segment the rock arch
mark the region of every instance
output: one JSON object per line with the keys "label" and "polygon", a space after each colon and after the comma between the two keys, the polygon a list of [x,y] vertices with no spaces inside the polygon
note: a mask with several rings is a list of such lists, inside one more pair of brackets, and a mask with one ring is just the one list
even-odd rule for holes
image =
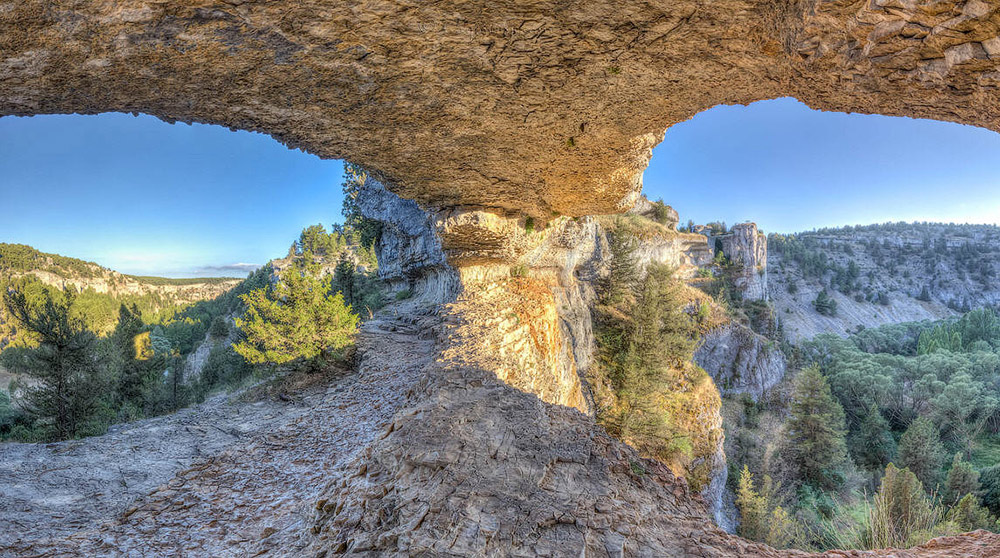
{"label": "rock arch", "polygon": [[[145,112],[169,121],[195,121],[266,133],[287,144],[327,158],[347,157],[373,170],[398,193],[433,208],[486,208],[543,219],[621,211],[635,202],[651,151],[668,127],[714,105],[793,96],[818,109],[936,118],[1000,130],[1000,3],[969,0],[657,0],[600,3],[587,0],[447,0],[419,3],[371,0],[275,2],[253,0],[0,0],[0,116],[56,113]],[[652,518],[672,529],[645,528],[639,534],[677,554],[699,548],[707,555],[802,556],[750,545],[711,529],[694,510]],[[897,556],[974,556],[997,552],[997,538],[982,534],[946,541]],[[583,460],[597,478],[628,474]],[[570,509],[578,503],[556,490],[552,509]],[[530,413],[550,413],[532,400],[518,402]],[[676,546],[672,532],[688,529],[687,547]],[[483,405],[486,397],[469,398],[469,406]]]}
{"label": "rock arch", "polygon": [[668,127],[718,103],[740,103],[791,95],[818,109],[935,118],[1000,129],[1000,5],[982,0],[683,0],[630,2],[450,0],[426,3],[361,0],[282,3],[259,0],[95,0],[0,0],[0,116],[52,113],[145,112],[169,121],[196,121],[267,133],[283,142],[327,158],[346,157],[373,168],[401,194],[433,206],[483,205],[540,217],[614,212],[632,204],[651,151]]}

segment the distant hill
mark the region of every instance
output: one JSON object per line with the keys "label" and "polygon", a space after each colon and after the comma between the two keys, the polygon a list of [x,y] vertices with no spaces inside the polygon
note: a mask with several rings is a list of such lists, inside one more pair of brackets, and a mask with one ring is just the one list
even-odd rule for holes
{"label": "distant hill", "polygon": [[[892,323],[949,317],[973,308],[1000,305],[1000,228],[990,225],[961,225],[937,223],[888,223],[876,225],[823,229],[789,235],[770,234],[768,246],[769,295],[789,337],[794,340],[829,331],[843,335],[858,329]],[[834,315],[822,315],[811,304],[824,287],[838,307]]]}
{"label": "distant hill", "polygon": [[[126,275],[91,262],[55,254],[45,253],[26,245],[0,243],[0,293],[11,285],[36,280],[52,288],[72,287],[80,293],[81,308],[86,310],[88,323],[100,333],[110,331],[117,319],[118,307],[123,303],[137,305],[148,319],[164,312],[172,312],[183,306],[216,298],[240,284],[244,280],[235,278],[209,278],[177,279]],[[0,350],[13,340],[14,329],[7,321],[4,310],[0,304]]]}

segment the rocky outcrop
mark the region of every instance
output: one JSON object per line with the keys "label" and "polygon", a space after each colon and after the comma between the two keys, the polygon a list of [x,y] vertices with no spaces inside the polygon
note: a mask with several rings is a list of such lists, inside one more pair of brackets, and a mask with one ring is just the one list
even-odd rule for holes
{"label": "rocky outcrop", "polygon": [[702,343],[695,354],[695,362],[710,374],[723,395],[746,394],[758,401],[768,390],[776,385],[784,377],[786,370],[786,363],[784,355],[774,343],[740,324],[732,323],[712,330],[703,335]]}
{"label": "rocky outcrop", "polygon": [[[813,258],[824,258],[827,268],[819,278],[814,267],[807,273],[796,259],[780,250],[786,239],[778,238],[769,256],[769,292],[777,313],[782,318],[786,335],[793,340],[807,339],[823,332],[846,336],[859,330],[894,323],[948,318],[973,308],[1000,305],[1000,284],[995,280],[1000,271],[1000,228],[995,226],[935,223],[893,223],[796,233],[793,240]],[[837,279],[837,268],[843,274],[852,264],[857,272],[846,294],[837,288],[826,290],[837,302],[837,313],[832,316],[818,314],[812,304],[821,289]]]}
{"label": "rocky outcrop", "polygon": [[[122,510],[113,504],[78,522],[49,516],[43,530],[11,529],[15,534],[0,554],[25,555],[318,556],[345,554],[361,556],[699,556],[717,558],[806,556],[795,551],[778,551],[728,535],[713,525],[703,502],[668,467],[609,437],[573,400],[574,382],[549,364],[575,361],[576,342],[563,339],[556,296],[586,301],[586,284],[607,245],[595,220],[566,220],[544,230],[522,265],[528,268],[512,275],[506,266],[474,265],[454,270],[463,290],[454,303],[441,305],[426,296],[395,303],[366,325],[359,339],[360,364],[357,373],[335,379],[303,400],[305,410],[260,432],[247,432],[224,452],[205,457]],[[976,556],[997,547],[997,536],[984,533],[938,541],[914,551],[856,552],[858,558]],[[441,268],[444,249],[411,260],[430,262],[429,269]],[[432,280],[415,265],[409,269],[433,292]],[[710,424],[721,420],[718,411],[693,418]],[[16,522],[22,511],[3,516]],[[81,466],[77,474],[95,474]],[[418,236],[414,229],[402,241]],[[716,389],[709,381],[701,389]]]}
{"label": "rocky outcrop", "polygon": [[[598,280],[608,272],[610,253],[607,228],[624,227],[629,233],[642,236],[636,247],[636,260],[641,269],[655,262],[677,266],[680,275],[691,276],[699,265],[712,260],[703,236],[679,233],[640,216],[623,221],[612,218],[558,218],[537,229],[524,220],[489,211],[455,209],[406,215],[406,211],[421,211],[414,203],[400,199],[372,179],[360,195],[362,209],[369,218],[404,216],[408,222],[421,224],[404,232],[388,223],[378,248],[380,257],[405,257],[407,273],[414,277],[433,277],[421,289],[437,293],[454,292],[457,298],[448,306],[453,326],[443,358],[457,366],[488,370],[506,384],[538,397],[544,402],[568,406],[591,416],[596,409],[587,382],[594,351],[594,338],[591,314]],[[724,470],[721,425],[716,411],[691,422],[697,449],[689,466],[705,479]],[[401,268],[392,262],[379,268],[387,279],[402,275]],[[691,386],[691,413],[698,412],[695,392],[704,386]],[[454,291],[435,286],[442,276]],[[715,386],[709,387],[716,403]],[[684,473],[684,466],[677,466],[677,473]],[[446,296],[435,302],[451,302]]]}
{"label": "rocky outcrop", "polygon": [[730,262],[733,286],[741,295],[743,300],[749,301],[766,300],[768,295],[767,282],[767,240],[764,234],[759,232],[755,223],[742,223],[733,226],[727,234],[711,237],[710,242],[719,247]]}
{"label": "rocky outcrop", "polygon": [[382,222],[382,229],[376,248],[376,254],[379,262],[378,275],[394,291],[408,289],[431,301],[442,302],[453,300],[460,290],[460,281],[456,271],[448,263],[432,216],[423,210],[413,201],[403,199],[389,191],[377,180],[368,178],[358,197],[358,204],[364,216]]}
{"label": "rocky outcrop", "polygon": [[679,220],[679,213],[669,205],[665,205],[661,202],[652,202],[642,194],[635,205],[626,213],[641,216],[654,221],[658,222],[671,231],[676,231]]}
{"label": "rocky outcrop", "polygon": [[327,158],[346,158],[375,170],[402,196],[436,207],[474,206],[530,214],[537,220],[623,211],[635,202],[651,152],[668,127],[713,106],[792,96],[817,109],[933,118],[1000,129],[1000,15],[995,4],[978,0],[846,2],[827,0],[789,1],[742,0],[653,2],[567,2],[555,6],[535,0],[450,0],[427,3],[322,0],[294,5],[249,0],[95,1],[71,4],[39,0],[0,1],[0,115],[56,113],[143,112],[171,121],[203,122],[267,133],[285,143]]}

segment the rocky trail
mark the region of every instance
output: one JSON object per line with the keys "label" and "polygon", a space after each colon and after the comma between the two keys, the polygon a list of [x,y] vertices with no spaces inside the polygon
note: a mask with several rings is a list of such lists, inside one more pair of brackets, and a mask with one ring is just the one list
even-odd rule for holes
{"label": "rocky trail", "polygon": [[[239,404],[214,399],[199,408],[127,426],[104,437],[46,445],[4,446],[1,557],[130,556],[142,557],[367,556],[656,556],[720,558],[747,556],[770,558],[817,556],[795,551],[779,551],[729,535],[713,525],[699,499],[661,463],[641,458],[635,450],[612,439],[581,412],[511,387],[474,362],[452,362],[443,356],[448,343],[467,343],[471,327],[415,299],[392,307],[364,325],[358,339],[360,359],[357,373],[335,376],[294,393],[289,401]],[[847,556],[912,558],[1000,556],[997,536],[982,532],[933,541],[912,551],[848,552]],[[821,556],[846,556],[837,550]]]}
{"label": "rocky trail", "polygon": [[222,394],[197,407],[168,416],[133,423],[100,437],[52,444],[8,444],[0,450],[0,475],[3,498],[0,502],[0,556],[258,556],[280,547],[283,556],[298,544],[294,541],[307,529],[304,523],[318,494],[339,462],[369,444],[406,400],[407,394],[434,353],[434,341],[426,338],[425,311],[411,309],[399,316],[390,311],[365,324],[359,337],[360,372],[333,378],[325,384],[307,388],[288,401],[234,402]]}

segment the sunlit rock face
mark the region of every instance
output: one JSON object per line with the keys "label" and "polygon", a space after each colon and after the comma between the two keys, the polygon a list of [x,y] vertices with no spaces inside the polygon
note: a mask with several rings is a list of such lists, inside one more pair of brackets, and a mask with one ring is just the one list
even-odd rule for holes
{"label": "sunlit rock face", "polygon": [[635,203],[651,150],[669,126],[713,106],[792,95],[818,109],[929,117],[1000,129],[1000,18],[996,4],[977,0],[847,2],[750,0],[629,2],[486,0],[421,3],[319,0],[311,2],[97,0],[77,3],[42,0],[0,1],[0,114],[144,112],[169,120],[197,121],[262,132],[323,157],[344,157],[372,169],[404,197],[437,207],[474,206],[531,215],[537,220],[623,211]]}
{"label": "sunlit rock face", "polygon": [[733,226],[728,234],[714,237],[713,240],[733,266],[733,285],[744,300],[750,301],[765,300],[767,296],[767,240],[763,233],[759,232],[755,223],[742,223]]}

